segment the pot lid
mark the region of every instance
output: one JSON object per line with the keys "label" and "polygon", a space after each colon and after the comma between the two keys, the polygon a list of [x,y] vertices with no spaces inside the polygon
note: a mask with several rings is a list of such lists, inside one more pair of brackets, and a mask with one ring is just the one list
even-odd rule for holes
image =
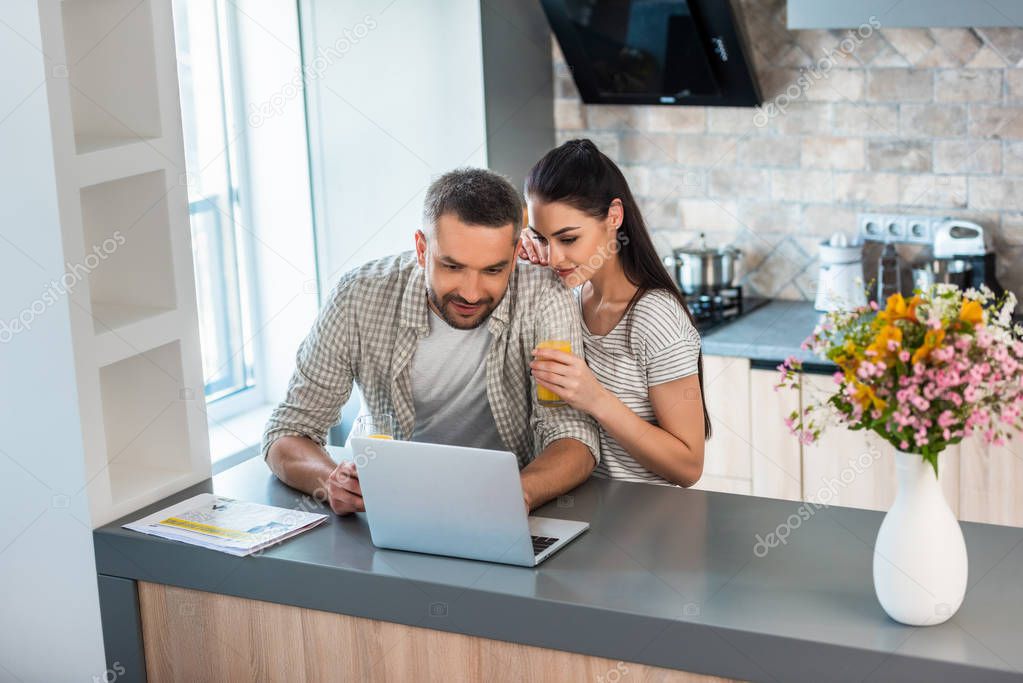
{"label": "pot lid", "polygon": [[721,254],[729,254],[737,257],[741,252],[738,248],[728,245],[717,247],[708,246],[706,242],[706,234],[702,231],[697,239],[699,243],[695,246],[688,246],[677,248],[673,250],[675,255],[710,256],[715,256]]}

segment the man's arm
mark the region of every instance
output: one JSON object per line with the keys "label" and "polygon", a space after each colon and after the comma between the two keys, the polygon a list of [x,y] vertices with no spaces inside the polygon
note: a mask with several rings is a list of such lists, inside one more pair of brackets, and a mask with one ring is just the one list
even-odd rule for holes
{"label": "man's arm", "polygon": [[531,510],[568,491],[585,481],[594,467],[595,461],[590,449],[583,443],[573,438],[561,438],[550,443],[520,474],[524,497],[527,507]]}
{"label": "man's arm", "polygon": [[[541,451],[521,473],[524,496],[531,510],[584,482],[599,460],[599,432],[596,424],[590,416],[569,406],[549,407],[535,402],[535,386],[531,392],[532,410],[530,421],[536,443],[540,445]],[[542,295],[540,304],[535,308],[535,323],[532,330],[534,347],[540,340],[541,332],[549,321],[562,321],[571,331],[572,352],[580,357],[584,354],[578,307],[573,294],[555,280]]]}
{"label": "man's arm", "polygon": [[267,455],[267,462],[270,468],[280,480],[289,486],[309,494],[319,501],[329,503],[334,512],[341,515],[365,511],[358,478],[354,464],[350,462],[334,463],[322,446],[305,436],[284,436],[277,439],[271,446]]}
{"label": "man's arm", "polygon": [[350,353],[352,332],[355,321],[345,314],[343,303],[344,289],[351,284],[344,277],[331,293],[330,299],[300,347],[296,357],[296,368],[290,381],[286,398],[274,411],[266,426],[263,438],[262,452],[269,467],[283,483],[323,500],[328,500],[335,511],[342,514],[361,509],[361,497],[353,467],[336,466],[324,449],[328,429],[337,422],[340,409],[350,396],[354,379]]}

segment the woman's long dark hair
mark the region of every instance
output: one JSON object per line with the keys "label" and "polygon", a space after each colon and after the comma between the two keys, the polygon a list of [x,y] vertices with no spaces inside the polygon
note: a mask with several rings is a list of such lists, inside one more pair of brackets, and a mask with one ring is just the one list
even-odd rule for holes
{"label": "woman's long dark hair", "polygon": [[[694,326],[695,322],[683,296],[659,257],[633,195],[621,170],[588,139],[577,139],[569,141],[550,151],[533,166],[525,181],[525,193],[528,198],[546,203],[561,202],[599,219],[605,219],[614,199],[619,199],[623,207],[623,219],[618,236],[618,256],[627,279],[638,288],[626,308],[627,316],[635,304],[647,291],[664,290],[676,299]],[[711,424],[705,403],[702,350],[698,358],[698,375],[704,419],[705,439],[711,436]],[[627,337],[631,332],[631,314],[627,329]]]}

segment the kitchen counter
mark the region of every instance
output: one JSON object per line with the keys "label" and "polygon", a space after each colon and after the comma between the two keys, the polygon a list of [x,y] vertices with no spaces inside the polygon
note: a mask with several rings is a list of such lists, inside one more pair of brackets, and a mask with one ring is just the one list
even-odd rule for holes
{"label": "kitchen counter", "polygon": [[[962,609],[947,624],[915,629],[889,620],[875,599],[871,576],[873,542],[883,515],[878,512],[721,493],[591,479],[571,493],[537,511],[538,515],[590,521],[591,529],[536,569],[376,549],[363,516],[339,517],[253,557],[239,558],[126,530],[118,526],[203,491],[290,508],[327,510],[279,482],[259,459],[249,461],[94,532],[108,661],[129,661],[142,650],[134,581],[148,582],[649,665],[753,681],[1023,680],[1023,529],[970,523],[962,524],[969,553],[969,589]],[[778,350],[786,324],[765,324],[764,337]],[[785,529],[786,542],[770,548],[757,542]],[[806,313],[781,306],[797,320]]]}
{"label": "kitchen counter", "polygon": [[813,302],[782,300],[774,300],[748,314],[740,316],[734,321],[712,330],[702,339],[704,355],[734,356],[776,364],[792,355],[801,360],[831,366],[809,352],[800,348],[801,343],[812,333],[821,314],[813,308]]}

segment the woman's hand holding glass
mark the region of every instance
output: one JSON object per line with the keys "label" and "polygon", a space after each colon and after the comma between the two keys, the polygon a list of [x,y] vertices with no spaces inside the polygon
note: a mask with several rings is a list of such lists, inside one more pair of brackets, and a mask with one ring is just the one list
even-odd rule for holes
{"label": "woman's hand holding glass", "polygon": [[533,352],[533,361],[529,364],[538,385],[556,393],[567,405],[592,415],[609,393],[593,374],[583,358],[560,350],[549,348],[535,348]]}

